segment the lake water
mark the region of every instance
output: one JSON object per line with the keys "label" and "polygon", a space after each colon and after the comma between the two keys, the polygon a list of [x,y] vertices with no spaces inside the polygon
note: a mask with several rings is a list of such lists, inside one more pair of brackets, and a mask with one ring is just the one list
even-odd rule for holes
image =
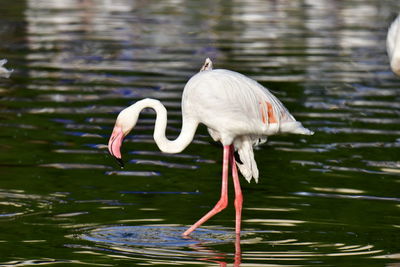
{"label": "lake water", "polygon": [[[6,67],[15,70],[9,79],[0,78],[0,266],[25,266],[51,264],[59,266],[85,265],[94,266],[191,266],[400,266],[400,152],[400,79],[390,71],[385,46],[387,28],[400,9],[399,0],[346,0],[208,1],[158,0],[154,1],[104,0],[36,0],[16,1],[0,0],[0,58],[8,58]],[[179,133],[181,124],[180,99],[185,82],[199,70],[206,57],[213,58],[214,68],[227,68],[248,75],[270,89],[304,125],[315,132],[314,136],[273,136],[255,152],[260,172],[260,183],[241,181],[244,193],[243,232],[240,240],[235,238],[232,186],[230,190],[231,201],[228,208],[210,220],[189,238],[180,237],[181,232],[214,206],[219,197],[221,177],[222,149],[210,139],[204,126],[199,128],[192,144],[182,154],[168,155],[160,153],[152,138],[154,112],[144,111],[137,126],[124,142],[123,152],[127,167],[122,170],[108,154],[106,147],[117,113],[123,108],[144,97],[159,98],[169,110],[168,135],[172,138]]]}

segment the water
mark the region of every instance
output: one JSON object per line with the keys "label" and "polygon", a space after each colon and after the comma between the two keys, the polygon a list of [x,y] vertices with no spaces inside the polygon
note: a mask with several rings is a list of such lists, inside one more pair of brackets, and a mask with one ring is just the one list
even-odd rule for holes
{"label": "water", "polygon": [[[80,1],[76,0],[48,1],[32,0],[12,2],[1,0],[0,57],[9,59],[5,67],[15,69],[10,78],[0,80],[0,266],[23,266],[44,264],[106,266],[166,265],[305,266],[396,266],[400,264],[399,163],[400,132],[399,101],[400,78],[393,75],[389,68],[385,47],[386,29],[400,7],[399,1],[307,1],[176,1]],[[212,207],[219,197],[222,153],[220,146],[211,142],[204,127],[199,128],[192,144],[181,154],[171,156],[160,153],[152,139],[154,116],[150,110],[143,113],[139,124],[124,143],[123,152],[127,165],[122,170],[106,152],[106,144],[118,111],[139,99],[149,97],[160,99],[169,111],[168,135],[174,138],[180,131],[180,95],[185,82],[198,71],[206,57],[212,57],[215,68],[227,68],[244,73],[271,89],[304,125],[317,133],[313,136],[274,136],[255,152],[261,175],[259,184],[242,182],[244,194],[243,231],[240,241],[234,234],[234,209],[231,201],[228,209],[214,217],[188,239],[179,234]]]}

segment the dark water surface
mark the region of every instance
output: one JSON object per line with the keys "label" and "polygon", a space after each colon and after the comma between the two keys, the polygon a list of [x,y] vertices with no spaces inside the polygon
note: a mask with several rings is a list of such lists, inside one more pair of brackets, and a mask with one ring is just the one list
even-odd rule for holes
{"label": "dark water surface", "polygon": [[[400,79],[390,71],[385,50],[386,29],[400,8],[400,1],[361,0],[203,1],[162,0],[158,1],[102,0],[12,1],[0,0],[0,58],[8,58],[7,68],[15,69],[10,79],[0,79],[0,266],[25,266],[46,264],[104,266],[168,265],[305,266],[400,266],[400,152]],[[211,208],[219,198],[222,148],[212,142],[204,126],[199,128],[192,144],[181,154],[171,156],[160,153],[152,139],[154,112],[144,112],[138,125],[125,141],[123,153],[127,163],[122,171],[106,152],[106,144],[118,111],[137,100],[147,97],[161,99],[169,111],[168,135],[174,138],[180,131],[180,97],[185,81],[198,71],[206,57],[212,58],[216,68],[227,68],[241,72],[257,80],[276,94],[304,125],[317,133],[313,136],[275,136],[255,152],[261,175],[259,184],[242,182],[244,194],[243,231],[240,241],[235,238],[233,205],[209,221],[189,238],[181,238],[180,233]]]}

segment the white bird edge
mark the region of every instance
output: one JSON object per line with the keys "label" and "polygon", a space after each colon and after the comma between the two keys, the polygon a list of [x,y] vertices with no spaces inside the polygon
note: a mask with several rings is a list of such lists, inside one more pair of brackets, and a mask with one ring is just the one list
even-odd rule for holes
{"label": "white bird edge", "polygon": [[398,75],[400,76],[400,13],[394,21],[393,21],[388,30],[386,42],[388,57],[389,55],[390,66],[393,72]]}
{"label": "white bird edge", "polygon": [[[120,149],[124,138],[136,125],[140,112],[145,108],[151,108],[155,110],[156,114],[155,128],[153,137],[160,150],[166,153],[178,153],[184,150],[193,139],[196,129],[200,123],[206,125],[209,133],[214,140],[222,143],[224,150],[221,198],[213,209],[182,234],[188,235],[211,217],[226,207],[227,203],[227,179],[229,162],[232,168],[232,174],[235,188],[236,234],[240,234],[240,229],[242,202],[242,195],[237,173],[236,165],[249,183],[253,177],[258,183],[259,172],[254,158],[253,147],[266,141],[268,136],[280,133],[290,133],[308,135],[313,135],[312,131],[303,127],[289,112],[279,100],[267,89],[257,82],[237,72],[224,69],[213,69],[213,63],[208,57],[199,72],[190,78],[184,88],[182,95],[182,129],[178,137],[174,140],[168,140],[165,134],[167,123],[167,110],[160,101],[147,98],[139,101],[121,111],[118,116],[108,144],[109,151],[123,166]],[[234,156],[235,151],[239,154],[238,160]]]}
{"label": "white bird edge", "polygon": [[7,78],[9,78],[11,74],[13,71],[14,70],[9,70],[2,66],[7,63],[7,60],[6,59],[2,59],[1,61],[0,59],[0,77]]}

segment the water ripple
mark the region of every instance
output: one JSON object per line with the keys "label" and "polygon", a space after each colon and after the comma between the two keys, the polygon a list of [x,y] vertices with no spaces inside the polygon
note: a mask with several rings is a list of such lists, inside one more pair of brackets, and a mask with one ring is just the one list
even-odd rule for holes
{"label": "water ripple", "polygon": [[69,260],[59,259],[44,258],[40,259],[22,260],[16,260],[5,262],[0,262],[1,266],[30,266],[43,265],[58,264],[56,265],[63,264],[73,264],[82,265],[103,266],[112,266],[109,264],[104,264],[98,263],[88,262],[77,260]]}
{"label": "water ripple", "polygon": [[[132,259],[138,256],[147,258],[154,263],[154,259],[158,259],[160,264],[165,259],[173,259],[175,263],[184,264],[195,263],[194,260],[198,261],[223,264],[227,261],[234,260],[236,265],[242,261],[249,263],[256,261],[270,262],[272,263],[283,260],[303,264],[311,260],[318,261],[326,257],[331,258],[370,255],[374,257],[380,257],[383,250],[378,249],[371,245],[336,243],[326,243],[318,241],[302,241],[294,238],[280,239],[275,239],[273,235],[278,233],[271,231],[243,231],[240,239],[231,231],[200,228],[194,232],[191,237],[182,237],[182,232],[187,228],[172,226],[113,226],[82,229],[83,233],[73,237],[93,242],[92,246],[69,245],[76,248],[85,249],[86,253],[93,250],[100,255],[106,255],[100,252],[104,250],[112,257],[121,254]],[[235,244],[235,252],[223,252],[219,251],[223,244]],[[247,251],[245,247],[250,247],[255,244],[264,244],[265,248],[263,251]]]}
{"label": "water ripple", "polygon": [[190,169],[195,170],[193,169],[198,169],[199,167],[195,165],[182,164],[169,162],[156,160],[152,160],[136,159],[132,159],[134,160],[130,160],[129,163],[144,165],[152,165],[165,167],[169,168],[186,169]]}
{"label": "water ripple", "polygon": [[327,164],[320,162],[311,161],[299,160],[292,160],[291,163],[294,163],[299,164],[303,166],[316,166],[321,168],[314,168],[310,169],[311,171],[324,172],[329,172],[336,171],[364,173],[375,174],[397,175],[400,174],[396,172],[384,171],[382,168],[382,171],[365,169],[365,168],[342,166],[336,166]]}
{"label": "water ripple", "polygon": [[42,167],[47,167],[59,169],[111,169],[112,167],[104,165],[95,164],[91,164],[73,163],[51,163],[47,164],[44,164],[38,165]]}
{"label": "water ripple", "polygon": [[157,156],[161,156],[175,158],[181,158],[194,159],[198,159],[201,157],[197,155],[190,155],[181,153],[177,154],[174,154],[164,153],[160,151],[136,151],[138,150],[129,152],[130,154],[139,155],[144,155]]}
{"label": "water ripple", "polygon": [[121,191],[118,193],[125,194],[160,194],[171,194],[188,195],[193,195],[202,194],[199,192],[191,192],[173,191]]}
{"label": "water ripple", "polygon": [[324,151],[325,150],[330,151],[328,150],[345,149],[349,149],[370,148],[399,148],[400,146],[400,142],[341,142],[339,143],[318,144],[317,144],[313,146],[322,147]]}
{"label": "water ripple", "polygon": [[154,176],[158,176],[162,175],[158,172],[150,171],[111,171],[104,173],[107,175],[127,176],[138,176],[147,177]]}
{"label": "water ripple", "polygon": [[343,128],[325,127],[321,127],[317,130],[320,131],[325,132],[331,134],[345,133],[350,134],[362,134],[381,135],[400,135],[400,131],[398,130],[390,130],[372,129],[352,128]]}
{"label": "water ripple", "polygon": [[325,193],[305,192],[295,192],[294,195],[303,196],[319,197],[334,198],[353,199],[370,200],[389,201],[400,202],[400,198],[390,197],[369,196],[367,195],[355,195],[345,194],[347,195],[341,194],[329,194]]}
{"label": "water ripple", "polygon": [[87,233],[79,237],[89,241],[127,246],[161,247],[183,247],[198,243],[223,243],[231,241],[232,235],[231,235],[224,231],[220,231],[201,229],[194,234],[192,238],[184,238],[181,234],[187,229],[183,227],[141,226],[118,226],[114,227],[110,227],[97,229],[94,229]]}
{"label": "water ripple", "polygon": [[5,219],[14,219],[20,216],[32,215],[37,212],[46,211],[52,206],[54,202],[62,202],[58,197],[52,196],[47,196],[49,197],[33,194],[29,194],[22,190],[6,190],[0,189],[0,205],[1,209],[0,216],[0,220]]}

